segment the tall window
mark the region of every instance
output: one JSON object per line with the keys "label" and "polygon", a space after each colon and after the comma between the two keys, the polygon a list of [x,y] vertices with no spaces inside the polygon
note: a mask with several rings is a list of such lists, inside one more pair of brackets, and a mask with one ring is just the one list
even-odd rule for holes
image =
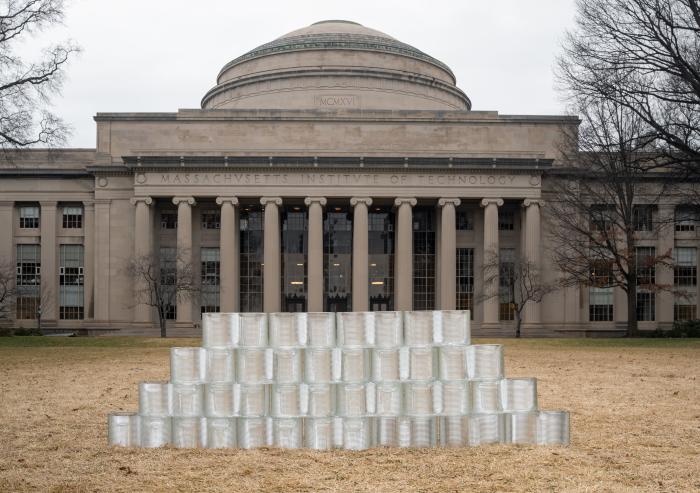
{"label": "tall window", "polygon": [[467,210],[458,208],[456,216],[456,229],[462,231],[469,231],[474,229],[474,215],[472,210]]}
{"label": "tall window", "polygon": [[201,215],[202,229],[220,229],[220,210],[204,210]]}
{"label": "tall window", "polygon": [[611,284],[612,274],[612,263],[608,261],[597,261],[592,264],[591,269],[591,285],[589,288],[589,321],[613,321],[613,288]]}
{"label": "tall window", "polygon": [[653,321],[655,318],[655,295],[653,291],[653,287],[655,283],[655,247],[637,247],[636,253],[637,298],[636,303],[637,321]]}
{"label": "tall window", "polygon": [[334,207],[327,212],[324,223],[324,283],[325,295],[324,310],[329,312],[352,311],[352,231],[353,227],[351,211],[344,207]]}
{"label": "tall window", "polygon": [[84,265],[84,250],[83,245],[64,245],[59,246],[59,317],[63,320],[82,320],[84,317],[84,277],[83,273]]}
{"label": "tall window", "polygon": [[674,262],[674,285],[676,292],[674,303],[674,320],[693,320],[697,318],[697,249],[694,247],[678,247],[673,250]]}
{"label": "tall window", "polygon": [[499,210],[498,217],[499,231],[510,231],[514,230],[515,220],[515,214],[513,210],[508,208],[504,208]]}
{"label": "tall window", "polygon": [[615,207],[611,205],[593,205],[590,210],[590,226],[593,231],[606,231],[612,228],[615,223]]}
{"label": "tall window", "polygon": [[201,247],[201,313],[220,311],[220,252],[219,248],[209,248]]}
{"label": "tall window", "polygon": [[691,231],[695,231],[697,225],[700,220],[700,210],[694,206],[686,205],[680,205],[675,208],[675,230],[680,232]]}
{"label": "tall window", "polygon": [[390,311],[394,309],[394,215],[388,208],[374,207],[369,213],[368,217],[369,265],[369,285],[370,311]]}
{"label": "tall window", "polygon": [[[456,297],[456,308],[459,310],[470,310],[472,319],[473,319],[473,304],[474,282],[474,252],[473,248],[457,248]],[[448,292],[446,295],[449,296]]]}
{"label": "tall window", "polygon": [[167,305],[163,307],[164,311],[165,319],[173,320],[177,317],[176,289],[177,267],[177,249],[173,247],[160,247],[159,253],[160,265],[160,283],[166,298],[171,301]]}
{"label": "tall window", "polygon": [[653,207],[650,205],[635,205],[633,208],[633,221],[634,227],[636,231],[653,231]]}
{"label": "tall window", "polygon": [[162,230],[169,230],[177,228],[177,211],[160,211],[160,222]]}
{"label": "tall window", "polygon": [[40,224],[40,210],[38,206],[20,206],[19,209],[19,227],[23,229],[34,229],[39,228]]}
{"label": "tall window", "polygon": [[16,248],[16,287],[17,291],[16,300],[16,319],[36,319],[41,300],[41,271],[40,246],[31,244],[19,244]]}
{"label": "tall window", "polygon": [[306,277],[307,233],[308,218],[306,209],[302,211],[301,207],[293,207],[284,209],[282,217],[282,288],[283,292],[282,311],[291,312],[301,312],[306,310],[307,293],[306,288]]}
{"label": "tall window", "polygon": [[515,311],[517,307],[515,300],[515,249],[511,248],[504,248],[499,250],[499,319],[509,321],[515,319]]}
{"label": "tall window", "polygon": [[436,252],[435,221],[434,208],[415,208],[413,212],[413,310],[433,310],[435,306],[435,256]]}
{"label": "tall window", "polygon": [[242,206],[240,213],[240,308],[242,312],[262,312],[263,306],[263,213],[258,206]]}
{"label": "tall window", "polygon": [[64,206],[62,212],[62,227],[65,229],[77,229],[82,228],[83,211],[82,207],[78,206]]}

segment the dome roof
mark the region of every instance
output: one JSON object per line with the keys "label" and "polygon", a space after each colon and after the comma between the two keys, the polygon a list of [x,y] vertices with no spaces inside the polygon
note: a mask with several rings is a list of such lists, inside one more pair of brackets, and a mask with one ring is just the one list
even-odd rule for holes
{"label": "dome roof", "polygon": [[216,86],[205,95],[202,101],[202,108],[297,109],[351,107],[359,109],[470,109],[471,103],[465,94],[456,87],[454,75],[447,65],[421,51],[386,34],[350,21],[328,19],[291,32],[252,50],[227,63],[219,73]]}

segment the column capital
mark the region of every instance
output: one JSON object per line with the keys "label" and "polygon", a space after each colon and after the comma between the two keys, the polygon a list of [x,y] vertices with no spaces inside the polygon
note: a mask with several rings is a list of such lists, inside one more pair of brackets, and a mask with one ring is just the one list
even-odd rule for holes
{"label": "column capital", "polygon": [[14,207],[14,201],[12,200],[0,200],[0,207]]}
{"label": "column capital", "polygon": [[371,206],[373,202],[372,198],[366,197],[353,197],[350,199],[350,203],[353,207],[361,203],[364,203],[367,207]]}
{"label": "column capital", "polygon": [[416,206],[417,202],[417,198],[403,197],[402,197],[395,198],[394,203],[394,207],[399,207],[404,204],[408,204],[412,207]]}
{"label": "column capital", "polygon": [[260,200],[261,205],[265,206],[269,203],[272,203],[278,206],[281,206],[283,202],[281,197],[261,197]]}
{"label": "column capital", "polygon": [[171,202],[175,205],[179,205],[181,203],[185,203],[191,206],[195,205],[196,202],[194,198],[194,197],[189,196],[191,197],[173,197]]}
{"label": "column capital", "polygon": [[216,198],[216,204],[221,206],[225,204],[226,203],[230,203],[233,207],[238,206],[239,202],[237,197],[229,196],[231,197],[225,197],[221,196]]}
{"label": "column capital", "polygon": [[309,206],[313,203],[318,203],[322,206],[326,205],[327,201],[325,197],[307,197],[304,199],[304,203],[307,207]]}
{"label": "column capital", "polygon": [[93,200],[83,200],[82,202],[84,210],[90,210],[94,209],[95,203],[95,201]]}
{"label": "column capital", "polygon": [[133,197],[129,200],[132,205],[135,205],[139,203],[143,203],[148,206],[150,206],[153,202],[152,198],[150,197]]}
{"label": "column capital", "polygon": [[443,207],[447,205],[453,205],[457,208],[461,204],[461,200],[458,198],[440,198],[438,201],[438,207]]}
{"label": "column capital", "polygon": [[491,204],[494,204],[499,207],[503,206],[504,202],[503,199],[499,198],[483,198],[481,202],[481,207],[486,207]]}
{"label": "column capital", "polygon": [[544,200],[540,199],[525,199],[522,204],[523,207],[529,207],[533,205],[536,205],[540,207],[544,206],[545,202]]}

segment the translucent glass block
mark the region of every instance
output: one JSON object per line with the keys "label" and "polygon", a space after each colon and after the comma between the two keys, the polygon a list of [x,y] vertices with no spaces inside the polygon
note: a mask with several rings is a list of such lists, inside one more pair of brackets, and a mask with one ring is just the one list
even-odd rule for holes
{"label": "translucent glass block", "polygon": [[272,351],[261,348],[241,348],[236,350],[235,361],[236,359],[236,377],[238,383],[252,384],[257,383],[264,383],[268,382],[271,376],[268,370],[272,365]]}
{"label": "translucent glass block", "polygon": [[398,422],[398,446],[403,448],[411,446],[411,421],[410,417],[404,416],[400,416]]}
{"label": "translucent glass block", "polygon": [[372,380],[376,382],[392,381],[396,381],[400,380],[400,349],[372,349]]}
{"label": "translucent glass block", "polygon": [[171,444],[172,428],[171,417],[140,416],[140,446],[146,448],[155,448],[165,446]]}
{"label": "translucent glass block", "polygon": [[143,416],[162,417],[171,415],[170,403],[171,385],[166,382],[141,382],[139,385],[139,414]]}
{"label": "translucent glass block", "polygon": [[487,413],[485,414],[474,414],[469,416],[469,446],[476,446],[486,444],[493,444],[504,443],[505,439],[505,415],[500,413]]}
{"label": "translucent glass block", "polygon": [[500,400],[500,380],[474,380],[470,382],[470,397],[472,408],[472,412],[477,413],[492,413],[501,411]]}
{"label": "translucent glass block", "polygon": [[236,406],[234,402],[234,384],[228,383],[213,383],[205,385],[204,392],[204,411],[206,417],[219,418],[226,418],[235,416],[236,412]]}
{"label": "translucent glass block", "polygon": [[204,414],[203,384],[172,384],[171,401],[171,410],[172,416],[185,417],[202,417]]}
{"label": "translucent glass block", "polygon": [[506,412],[524,412],[537,410],[537,383],[535,378],[508,378],[500,381],[501,409]]}
{"label": "translucent glass block", "polygon": [[303,353],[302,349],[275,349],[273,352],[273,381],[278,384],[289,383],[302,383]]}
{"label": "translucent glass block", "polygon": [[307,314],[307,346],[317,348],[333,348],[336,344],[336,314],[331,312],[311,312]]}
{"label": "translucent glass block", "polygon": [[202,333],[203,341],[202,346],[206,348],[231,348],[235,345],[232,336],[232,330],[235,324],[234,318],[238,314],[228,313],[202,313]]}
{"label": "translucent glass block", "polygon": [[329,450],[333,448],[333,435],[333,418],[329,417],[323,418],[304,418],[304,447],[317,450]]}
{"label": "translucent glass block", "polygon": [[537,443],[541,445],[559,445],[568,446],[570,443],[570,414],[566,411],[540,411],[538,416],[537,433]]}
{"label": "translucent glass block", "polygon": [[506,442],[516,444],[537,444],[537,438],[538,412],[517,412],[505,414],[506,430]]}
{"label": "translucent glass block", "polygon": [[199,417],[174,417],[172,420],[172,443],[175,448],[201,448],[206,446],[206,419]]}
{"label": "translucent glass block", "polygon": [[392,447],[397,447],[400,445],[399,434],[399,424],[400,418],[397,416],[379,416],[375,418],[375,442],[377,446]]}
{"label": "translucent glass block", "polygon": [[439,358],[439,375],[441,380],[462,380],[467,378],[466,357],[466,346],[445,346],[438,349]]}
{"label": "translucent glass block", "polygon": [[471,411],[470,401],[469,382],[465,380],[460,380],[456,381],[442,381],[440,385],[442,399],[440,409],[435,410],[442,414],[449,415],[460,415],[467,414]]}
{"label": "translucent glass block", "polygon": [[441,339],[440,343],[444,345],[466,345],[470,344],[470,312],[467,310],[444,310],[440,311],[441,325]]}
{"label": "translucent glass block", "polygon": [[272,446],[280,448],[295,449],[302,447],[302,418],[272,418],[273,440]]}
{"label": "translucent glass block", "polygon": [[343,448],[347,450],[364,450],[372,447],[373,425],[373,418],[365,417],[359,418],[343,418]]}
{"label": "translucent glass block", "polygon": [[408,346],[423,346],[433,344],[434,340],[433,334],[434,330],[434,317],[437,312],[429,311],[406,311],[404,314],[404,344]]}
{"label": "translucent glass block", "polygon": [[484,345],[475,345],[467,346],[467,370],[469,379],[498,379],[503,378],[504,367],[503,350],[502,345],[489,344]]}
{"label": "translucent glass block", "polygon": [[340,347],[371,347],[374,342],[374,312],[339,312],[336,314],[337,338],[337,342]]}
{"label": "translucent glass block", "polygon": [[396,311],[389,311],[379,312],[374,312],[375,336],[375,347],[380,348],[397,348],[401,346],[403,341],[403,317],[402,312]]}
{"label": "translucent glass block", "polygon": [[445,416],[440,418],[440,443],[441,447],[454,448],[464,447],[469,445],[469,416],[463,415],[456,415],[452,416]]}
{"label": "translucent glass block", "polygon": [[294,417],[302,415],[302,410],[301,406],[302,400],[302,392],[300,384],[273,384],[271,392],[271,415],[275,417]]}
{"label": "translucent glass block", "polygon": [[235,325],[232,331],[235,345],[241,347],[266,347],[268,344],[268,315],[265,313],[239,313],[234,320]]}
{"label": "translucent glass block", "polygon": [[238,447],[244,449],[250,449],[263,447],[267,446],[267,418],[262,417],[250,418],[242,417],[236,419],[237,423],[237,433]]}
{"label": "translucent glass block", "polygon": [[370,406],[371,402],[368,393],[374,389],[366,384],[358,383],[354,384],[337,384],[337,409],[338,415],[343,417],[348,416],[354,417],[365,416],[372,413]]}
{"label": "translucent glass block", "polygon": [[369,350],[356,348],[343,348],[341,351],[341,380],[344,382],[367,382],[370,378],[370,359]]}
{"label": "translucent glass block", "polygon": [[237,446],[236,433],[236,418],[207,418],[206,422],[207,430],[206,448],[233,448]]}
{"label": "translucent glass block", "polygon": [[329,383],[334,380],[333,373],[333,365],[332,361],[333,349],[329,348],[315,348],[308,348],[304,350],[304,380],[308,383]]}
{"label": "translucent glass block", "polygon": [[233,383],[235,379],[235,367],[234,350],[229,348],[208,348],[206,351],[205,377],[204,381],[208,383],[227,382]]}
{"label": "translucent glass block", "polygon": [[375,384],[376,393],[375,402],[375,411],[377,415],[390,416],[396,416],[402,414],[402,384],[398,382],[380,382]]}
{"label": "translucent glass block", "polygon": [[412,382],[403,384],[403,398],[404,414],[409,415],[417,415],[422,416],[434,414],[436,406],[436,401],[440,403],[439,395],[435,392],[436,386],[434,382]]}
{"label": "translucent glass block", "polygon": [[409,418],[410,428],[410,447],[416,448],[435,447],[437,444],[437,418],[433,416],[431,417],[419,417],[415,416]]}
{"label": "translucent glass block", "polygon": [[237,404],[236,415],[244,417],[260,417],[269,415],[270,408],[269,403],[269,385],[263,384],[236,384],[234,387],[234,405]]}
{"label": "translucent glass block", "polygon": [[140,444],[140,436],[139,429],[140,419],[137,413],[123,412],[109,414],[108,419],[108,442],[109,446],[131,447],[138,447]]}
{"label": "translucent glass block", "polygon": [[425,381],[434,379],[437,375],[438,365],[436,349],[429,346],[427,347],[412,347],[408,348],[408,380],[416,380]]}
{"label": "translucent glass block", "polygon": [[270,345],[275,348],[281,348],[302,347],[306,345],[307,333],[307,314],[303,312],[297,312],[293,313],[270,313],[268,319],[269,327]]}
{"label": "translucent glass block", "polygon": [[302,405],[303,413],[311,417],[325,417],[334,416],[336,409],[336,384],[308,384],[306,387],[306,393],[301,394],[306,397],[307,401],[306,407]]}
{"label": "translucent glass block", "polygon": [[206,358],[205,349],[196,347],[173,347],[171,350],[171,382],[187,384],[204,383],[206,370]]}

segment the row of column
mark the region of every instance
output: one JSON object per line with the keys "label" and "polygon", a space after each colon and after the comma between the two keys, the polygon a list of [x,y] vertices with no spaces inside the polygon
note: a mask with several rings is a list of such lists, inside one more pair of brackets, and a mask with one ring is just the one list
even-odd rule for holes
{"label": "row of column", "polygon": [[[239,230],[236,197],[218,197],[215,202],[221,206],[220,265],[221,311],[234,312],[239,310],[238,288],[239,284]],[[395,236],[394,297],[396,310],[412,310],[413,284],[413,226],[412,209],[417,203],[416,198],[402,197],[394,199],[396,209]],[[281,197],[261,197],[260,202],[264,209],[264,238],[263,303],[265,312],[277,312],[281,310],[281,248],[279,208],[283,202]],[[349,200],[353,210],[352,307],[354,311],[367,311],[369,307],[368,216],[372,200],[368,197],[354,197]],[[456,309],[456,208],[462,203],[458,198],[440,198],[437,205],[441,210],[439,251],[440,309]],[[309,312],[323,311],[323,207],[327,204],[324,197],[307,197],[304,202],[308,208],[307,307]],[[192,207],[195,203],[194,197],[175,197],[171,200],[178,208],[177,238],[178,262],[192,265]],[[135,207],[135,256],[146,255],[153,249],[151,230],[150,197],[132,198]],[[540,201],[527,199],[523,204],[526,209],[525,256],[533,265],[540,266]],[[499,198],[482,199],[481,205],[484,209],[484,252],[495,256],[494,263],[498,263],[499,238],[498,209],[504,202]],[[484,300],[484,324],[499,324],[499,300],[497,295]],[[192,303],[188,300],[178,300],[177,321],[189,322],[193,320]],[[530,304],[526,310],[524,321],[532,324],[540,322],[539,304]],[[135,321],[150,322],[150,307],[139,305],[135,310]]]}

